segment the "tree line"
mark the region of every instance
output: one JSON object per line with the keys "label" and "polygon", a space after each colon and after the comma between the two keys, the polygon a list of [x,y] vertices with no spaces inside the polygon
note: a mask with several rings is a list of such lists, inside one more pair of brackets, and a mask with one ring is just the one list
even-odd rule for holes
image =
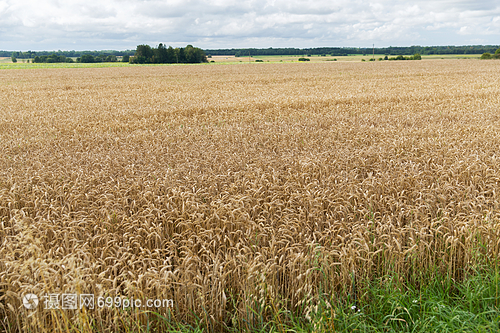
{"label": "tree line", "polygon": [[156,64],[167,63],[198,63],[207,62],[207,57],[205,53],[202,49],[188,45],[184,48],[174,48],[170,46],[167,48],[164,44],[160,43],[157,48],[153,48],[148,45],[138,45],[135,52],[134,56],[130,58],[129,62],[133,64],[151,64],[158,63]]}
{"label": "tree line", "polygon": [[112,55],[118,57],[122,57],[126,55],[132,56],[135,52],[135,50],[115,51],[116,50],[86,51],[60,51],[62,50],[54,51],[25,51],[27,52],[19,51],[4,51],[0,50],[0,57],[10,57],[12,56],[18,59],[32,59],[37,56],[41,57],[44,56],[51,56],[55,55],[60,56],[64,56],[68,58],[75,58],[80,57],[84,55],[91,55],[95,57],[106,57]]}
{"label": "tree line", "polygon": [[481,59],[483,60],[492,59],[500,59],[500,48],[498,48],[495,52],[494,54],[488,53],[484,53],[481,55]]}
{"label": "tree line", "polygon": [[499,47],[499,45],[471,45],[467,46],[418,46],[400,47],[370,48],[336,47],[304,48],[305,49],[295,48],[260,48],[230,49],[221,49],[205,50],[205,54],[213,56],[220,56],[233,55],[243,57],[247,56],[272,55],[323,55],[340,56],[357,55],[361,54],[365,55],[369,55],[375,52],[375,54],[394,55],[410,55],[419,54],[423,55],[458,54],[473,54],[494,53]]}
{"label": "tree line", "polygon": [[417,54],[426,55],[455,54],[483,54],[483,59],[494,58],[499,58],[500,56],[497,52],[499,45],[446,46],[421,46],[374,48],[331,47],[311,48],[270,48],[224,49],[204,50],[189,45],[184,48],[172,48],[160,43],[157,48],[153,48],[148,45],[140,45],[134,50],[116,51],[112,50],[94,51],[25,51],[0,51],[0,57],[11,57],[13,61],[20,59],[30,59],[34,62],[48,63],[53,62],[74,62],[76,57],[76,62],[88,63],[97,62],[113,62],[118,61],[118,57],[122,57],[122,62],[139,63],[192,63],[207,62],[207,57],[219,55],[235,55],[240,57],[266,55],[320,55],[343,56],[359,54],[370,55],[374,50],[376,54],[395,55],[413,55]]}
{"label": "tree line", "polygon": [[32,63],[73,63],[76,55],[76,63],[86,63],[115,62],[119,61],[118,56],[122,56],[121,61],[133,64],[189,63],[198,63],[207,62],[207,57],[205,53],[202,49],[188,45],[184,48],[174,48],[171,46],[167,47],[161,43],[156,48],[146,45],[138,45],[135,51],[125,51],[99,52],[83,51],[78,53],[74,51],[60,51],[51,53],[45,52],[34,52],[30,51],[24,52],[15,52],[5,55],[6,51],[0,51],[0,56],[11,56],[13,62],[17,62],[17,58],[22,59],[32,59]]}

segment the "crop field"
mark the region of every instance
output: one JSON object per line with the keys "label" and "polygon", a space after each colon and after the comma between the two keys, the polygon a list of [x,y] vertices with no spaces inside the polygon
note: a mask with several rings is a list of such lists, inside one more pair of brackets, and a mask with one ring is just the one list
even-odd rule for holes
{"label": "crop field", "polygon": [[[469,60],[426,60],[393,62],[348,62],[88,68],[60,68],[0,70],[0,330],[11,332],[76,332],[161,331],[171,322],[201,325],[207,331],[244,331],[270,320],[283,325],[289,312],[311,322],[322,305],[338,302],[349,306],[371,301],[360,291],[372,281],[391,275],[408,288],[420,286],[424,280],[442,274],[457,282],[464,280],[480,260],[496,266],[500,248],[500,62]],[[95,309],[65,310],[48,301],[52,294],[94,294],[96,301]],[[98,307],[97,298],[168,299],[168,306],[155,308]],[[37,294],[41,301],[35,311],[23,306],[23,294]],[[326,330],[335,330],[334,316],[316,323]]]}
{"label": "crop field", "polygon": [[[308,58],[312,62],[328,62],[332,61],[345,62],[359,62],[363,60],[368,61],[373,58],[377,61],[380,58],[384,58],[386,54],[373,54],[370,53],[365,55],[360,54],[344,56],[337,56],[327,55],[323,56],[319,55],[313,55],[309,56],[305,55],[286,55],[264,56],[255,56],[255,58],[267,62],[297,62],[300,57]],[[445,54],[443,55],[422,55],[422,59],[430,60],[431,59],[447,60],[452,59],[458,60],[469,59],[480,59],[481,54]],[[247,57],[233,58],[233,62],[235,60],[244,62],[246,60],[248,63],[248,55]],[[389,55],[389,57],[394,57],[397,55]],[[232,60],[224,60],[227,62]]]}

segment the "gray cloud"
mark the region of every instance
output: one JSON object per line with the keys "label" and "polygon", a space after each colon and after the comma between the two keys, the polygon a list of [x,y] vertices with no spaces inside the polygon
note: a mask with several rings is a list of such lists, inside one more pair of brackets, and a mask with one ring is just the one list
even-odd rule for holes
{"label": "gray cloud", "polygon": [[500,5],[497,1],[433,0],[417,0],[410,3],[392,0],[357,1],[253,0],[238,2],[226,0],[207,1],[203,0],[148,0],[110,0],[106,1],[74,0],[61,1],[53,0],[5,0],[0,3],[0,49],[20,50],[25,49],[122,49],[133,48],[140,43],[156,44],[162,42],[176,47],[188,43],[205,48],[258,47],[368,46],[374,43],[379,46],[406,45],[475,44],[479,41],[484,44],[498,44],[500,33]]}

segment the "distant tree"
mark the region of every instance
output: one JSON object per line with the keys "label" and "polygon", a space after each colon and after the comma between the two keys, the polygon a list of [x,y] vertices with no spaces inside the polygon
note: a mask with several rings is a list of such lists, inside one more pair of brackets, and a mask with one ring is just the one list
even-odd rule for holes
{"label": "distant tree", "polygon": [[420,54],[419,53],[416,53],[415,55],[414,53],[413,60],[421,60],[422,59]]}
{"label": "distant tree", "polygon": [[484,53],[481,55],[481,59],[491,59],[491,54],[489,53]]}
{"label": "distant tree", "polygon": [[158,46],[158,48],[153,48],[153,57],[152,62],[155,63],[166,63],[167,57],[167,49],[161,42]]}
{"label": "distant tree", "polygon": [[130,56],[128,55],[124,55],[122,58],[122,62],[129,62],[130,58]]}
{"label": "distant tree", "polygon": [[496,53],[492,56],[496,59],[500,59],[500,48],[499,48],[494,52]]}
{"label": "distant tree", "polygon": [[12,56],[11,59],[13,63],[17,63],[17,60],[15,56]]}
{"label": "distant tree", "polygon": [[178,58],[178,62],[181,63],[185,63],[186,61],[185,53],[185,49],[183,48],[179,48],[178,51],[178,55],[177,53]]}
{"label": "distant tree", "polygon": [[79,58],[81,63],[92,63],[96,62],[95,57],[89,54],[84,54],[86,55],[83,55]]}
{"label": "distant tree", "polygon": [[170,47],[167,50],[167,54],[166,63],[173,63],[177,62],[176,54],[175,50],[172,46],[168,46]]}
{"label": "distant tree", "polygon": [[194,47],[191,45],[187,45],[186,48],[172,48],[170,45],[167,49],[164,44],[160,43],[157,48],[152,48],[147,45],[139,45],[136,50],[134,57],[130,57],[128,61],[133,64],[156,63],[195,63],[208,62],[205,52],[202,49]]}
{"label": "distant tree", "polygon": [[153,61],[153,56],[154,54],[152,48],[148,45],[138,45],[136,51],[134,55],[133,62],[141,64],[154,62]]}
{"label": "distant tree", "polygon": [[384,60],[388,60],[388,55],[385,55]]}
{"label": "distant tree", "polygon": [[115,62],[117,61],[117,57],[114,55],[109,55],[105,58],[105,62]]}

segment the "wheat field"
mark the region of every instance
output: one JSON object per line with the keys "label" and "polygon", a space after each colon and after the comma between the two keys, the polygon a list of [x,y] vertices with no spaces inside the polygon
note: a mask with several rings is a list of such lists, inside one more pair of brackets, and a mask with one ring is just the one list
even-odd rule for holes
{"label": "wheat field", "polygon": [[116,332],[129,325],[145,326],[151,313],[142,310],[98,309],[88,311],[25,309],[21,303],[24,294],[76,293],[173,300],[174,307],[153,310],[168,319],[188,323],[196,315],[208,330],[244,329],[259,317],[274,316],[284,309],[309,317],[322,294],[341,298],[355,293],[356,285],[389,274],[397,274],[409,284],[418,284],[420,275],[446,272],[459,281],[482,253],[494,261],[500,251],[500,62],[467,60],[421,61],[405,62],[207,65],[68,69],[0,70],[0,330],[40,332],[66,331],[83,332]]}

